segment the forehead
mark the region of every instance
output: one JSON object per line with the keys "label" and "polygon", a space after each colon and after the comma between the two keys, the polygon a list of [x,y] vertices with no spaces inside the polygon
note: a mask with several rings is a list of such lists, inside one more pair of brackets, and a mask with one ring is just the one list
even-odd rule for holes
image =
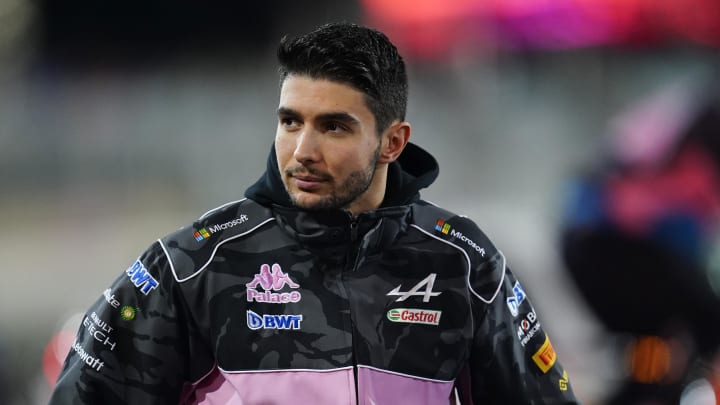
{"label": "forehead", "polygon": [[330,112],[345,112],[363,119],[374,119],[368,107],[364,93],[349,85],[324,79],[317,79],[300,75],[288,75],[282,83],[280,94],[279,107],[291,109],[306,115],[312,115]]}

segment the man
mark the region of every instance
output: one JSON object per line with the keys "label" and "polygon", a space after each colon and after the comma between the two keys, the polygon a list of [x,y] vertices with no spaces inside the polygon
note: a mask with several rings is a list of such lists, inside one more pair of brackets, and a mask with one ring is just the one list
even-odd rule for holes
{"label": "man", "polygon": [[505,259],[473,222],[418,199],[420,189],[432,184],[439,171],[434,157],[409,142],[411,127],[405,120],[407,81],[404,64],[395,47],[379,32],[352,24],[330,24],[297,39],[281,41],[278,53],[281,77],[277,132],[265,174],[245,192],[246,199],[214,209],[190,225],[157,241],[130,266],[88,311],[59,378],[50,404],[450,404],[516,404],[576,403],[567,376],[523,288],[507,268]]}

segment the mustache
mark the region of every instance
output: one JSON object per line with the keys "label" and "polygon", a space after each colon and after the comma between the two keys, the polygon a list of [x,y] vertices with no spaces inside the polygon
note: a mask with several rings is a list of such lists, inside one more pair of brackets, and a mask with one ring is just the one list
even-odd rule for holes
{"label": "mustache", "polygon": [[329,174],[308,166],[301,165],[291,168],[285,169],[284,172],[288,177],[293,177],[298,175],[302,176],[307,175],[318,178],[321,180],[326,181],[332,180],[332,176]]}

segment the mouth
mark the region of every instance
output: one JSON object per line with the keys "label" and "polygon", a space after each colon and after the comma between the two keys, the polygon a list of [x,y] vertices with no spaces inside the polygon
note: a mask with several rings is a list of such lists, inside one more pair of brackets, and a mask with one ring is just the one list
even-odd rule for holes
{"label": "mouth", "polygon": [[318,190],[324,182],[329,180],[325,177],[311,174],[299,173],[287,173],[290,179],[300,191],[310,192]]}
{"label": "mouth", "polygon": [[316,179],[308,178],[302,178],[294,177],[294,182],[296,187],[301,191],[310,192],[315,191],[320,188],[322,181]]}
{"label": "mouth", "polygon": [[324,179],[320,177],[316,176],[310,176],[296,175],[292,175],[293,178],[300,181],[311,182],[319,182],[324,181]]}

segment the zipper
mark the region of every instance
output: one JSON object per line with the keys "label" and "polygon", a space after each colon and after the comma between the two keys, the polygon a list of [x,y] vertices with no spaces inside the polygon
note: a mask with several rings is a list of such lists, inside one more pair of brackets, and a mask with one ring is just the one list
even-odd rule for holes
{"label": "zipper", "polygon": [[347,300],[348,314],[350,322],[350,326],[351,342],[350,340],[353,371],[353,379],[356,403],[354,404],[358,405],[359,403],[358,376],[357,355],[355,345],[356,340],[355,327],[355,323],[353,317],[349,294],[348,296],[348,291],[345,287],[343,278],[344,276],[342,271],[339,276],[339,288]]}
{"label": "zipper", "polygon": [[356,242],[358,234],[359,221],[358,217],[355,216],[351,218],[350,225],[350,238],[351,244]]}
{"label": "zipper", "polygon": [[[344,272],[354,272],[355,268],[360,252],[360,245],[356,246],[358,233],[359,224],[358,217],[350,215],[351,217],[349,226],[350,228],[350,246],[346,255],[346,259],[344,268]],[[356,346],[356,327],[349,295],[346,289],[346,295],[348,298],[348,304],[351,327],[351,342],[353,369],[353,378],[355,391],[356,405],[360,405],[359,395],[358,368]]]}
{"label": "zipper", "polygon": [[[358,241],[359,223],[359,217],[351,216],[350,225],[350,248],[346,256],[346,260],[344,272],[354,272],[359,265],[360,259],[363,252],[363,247],[366,246],[368,239],[376,230],[380,225],[380,221],[377,226],[367,232],[363,237],[361,241]],[[354,382],[355,386],[356,404],[360,405],[358,382],[358,369],[356,347],[355,320],[353,316],[352,307],[348,301],[350,312],[352,348],[353,366]],[[350,297],[345,289],[345,293],[350,301]]]}

